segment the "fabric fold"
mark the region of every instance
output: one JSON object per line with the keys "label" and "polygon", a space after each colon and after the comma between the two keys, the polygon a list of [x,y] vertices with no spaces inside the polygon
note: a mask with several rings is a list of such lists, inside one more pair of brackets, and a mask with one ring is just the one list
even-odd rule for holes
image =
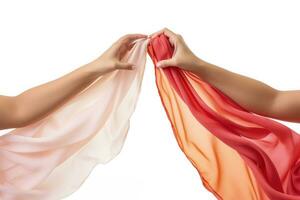
{"label": "fabric fold", "polygon": [[[135,108],[141,86],[143,76],[147,50],[156,67],[158,61],[167,59],[172,57],[174,49],[166,36],[162,34],[154,38],[137,40],[131,51],[123,59],[138,66],[133,70],[118,70],[102,76],[80,93],[55,110],[45,118],[28,126],[15,129],[0,137],[0,199],[9,200],[57,200],[67,196],[78,189],[97,164],[106,163],[119,154],[125,141],[129,127],[130,118]],[[162,69],[155,67],[156,83],[161,100],[179,146],[186,156],[197,170],[204,186],[220,200],[300,200],[300,184],[299,180],[300,172],[300,136],[293,130],[273,120],[250,112],[243,108],[219,90],[202,80],[191,72],[185,71],[175,66]]]}
{"label": "fabric fold", "polygon": [[[157,85],[162,102],[172,125],[175,136],[182,150],[197,169],[207,189],[214,193],[218,199],[259,199],[282,200],[300,200],[298,176],[299,160],[299,144],[300,138],[298,134],[289,128],[271,119],[248,112],[216,88],[203,81],[192,73],[180,69],[175,66],[162,69],[155,68]],[[158,61],[171,58],[174,50],[165,34],[150,40],[148,51],[155,65]]]}
{"label": "fabric fold", "polygon": [[99,163],[106,163],[115,157],[120,151],[125,141],[129,125],[129,120],[135,108],[141,86],[145,63],[146,55],[146,49],[148,40],[143,39],[137,41],[131,51],[125,56],[125,60],[134,64],[138,67],[134,70],[117,70],[101,77],[80,93],[45,118],[35,123],[25,127],[16,129],[0,137],[0,199],[11,200],[53,200],[60,199],[72,193],[79,187],[89,174],[94,167]]}

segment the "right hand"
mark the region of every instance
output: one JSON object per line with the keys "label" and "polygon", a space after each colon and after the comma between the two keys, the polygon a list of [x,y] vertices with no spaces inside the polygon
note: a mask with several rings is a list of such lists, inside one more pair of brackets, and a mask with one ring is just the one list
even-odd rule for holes
{"label": "right hand", "polygon": [[94,65],[91,66],[95,69],[93,70],[101,74],[116,70],[131,70],[135,67],[133,63],[130,63],[122,60],[126,53],[130,51],[134,45],[134,41],[141,38],[145,38],[148,36],[141,34],[129,34],[124,36],[119,39],[108,49],[98,58],[94,61],[93,60]]}
{"label": "right hand", "polygon": [[162,34],[166,35],[169,39],[170,43],[174,46],[174,52],[172,58],[167,60],[163,60],[157,63],[157,67],[163,68],[165,67],[174,66],[190,71],[196,71],[196,70],[199,66],[205,62],[194,55],[194,54],[189,48],[186,44],[184,40],[181,35],[175,33],[166,28],[163,29],[151,35],[151,38],[153,38],[161,34]]}

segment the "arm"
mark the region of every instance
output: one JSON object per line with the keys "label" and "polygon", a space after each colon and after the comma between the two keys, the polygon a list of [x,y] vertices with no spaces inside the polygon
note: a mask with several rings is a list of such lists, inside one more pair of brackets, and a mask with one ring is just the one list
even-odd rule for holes
{"label": "arm", "polygon": [[71,97],[78,93],[102,75],[114,70],[121,69],[132,69],[133,65],[129,63],[125,63],[121,61],[126,52],[131,49],[133,41],[139,38],[146,37],[143,35],[133,34],[135,35],[126,35],[120,39],[98,58],[90,63],[79,68],[57,79],[30,89],[16,96],[0,96],[0,129],[21,127],[27,125],[44,117],[56,108],[65,102]]}
{"label": "arm", "polygon": [[169,37],[171,44],[175,46],[175,51],[172,59],[162,61],[157,65],[160,67],[175,66],[179,66],[184,69],[192,72],[205,81],[216,87],[244,108],[252,112],[265,116],[287,121],[300,122],[300,91],[281,91],[273,88],[260,81],[235,73],[206,62],[196,57],[187,46],[181,36],[174,33],[167,29],[164,29],[152,35],[152,37],[163,33]]}

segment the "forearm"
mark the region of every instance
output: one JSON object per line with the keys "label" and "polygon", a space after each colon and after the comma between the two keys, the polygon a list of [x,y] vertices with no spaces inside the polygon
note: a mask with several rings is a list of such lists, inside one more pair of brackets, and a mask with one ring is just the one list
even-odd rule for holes
{"label": "forearm", "polygon": [[100,76],[115,70],[131,70],[134,68],[134,64],[123,60],[124,56],[129,52],[134,45],[134,43],[137,39],[146,38],[146,35],[138,34],[129,34],[122,37],[118,40],[98,58],[92,62],[84,66],[79,68],[68,74],[62,77],[39,86],[30,89],[14,97],[4,96],[0,96],[0,129],[3,129],[21,127],[27,125],[44,117],[57,108],[73,96],[88,86]]}
{"label": "forearm", "polygon": [[201,60],[199,60],[193,72],[205,81],[216,87],[240,105],[246,109],[252,112],[263,115],[272,117],[276,117],[271,108],[273,103],[278,95],[279,91],[275,89],[260,81],[238,74],[208,63]]}
{"label": "forearm", "polygon": [[203,80],[209,83],[224,93],[245,109],[251,112],[270,117],[293,122],[300,122],[300,90],[288,91],[280,91],[275,89],[260,81],[238,74],[208,63],[198,58],[188,47],[181,36],[166,28],[150,36],[154,38],[162,34],[166,35],[171,43],[174,47],[174,50],[172,58],[158,62],[156,66],[162,68],[170,66],[177,66],[185,70],[190,71],[199,76]]}
{"label": "forearm", "polygon": [[16,109],[16,119],[14,123],[17,123],[17,126],[23,126],[33,122],[45,116],[69,99],[71,97],[82,90],[98,78],[98,77],[105,72],[97,71],[93,70],[93,66],[97,63],[93,62],[73,71],[57,79],[41,85],[30,89],[26,91],[15,97],[14,96],[14,101]]}

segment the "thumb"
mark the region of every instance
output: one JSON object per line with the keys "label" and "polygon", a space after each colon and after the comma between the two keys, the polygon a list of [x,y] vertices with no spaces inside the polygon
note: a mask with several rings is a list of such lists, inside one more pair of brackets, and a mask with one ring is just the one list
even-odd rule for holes
{"label": "thumb", "polygon": [[119,62],[117,65],[117,69],[121,69],[130,70],[134,69],[135,67],[133,64],[124,62]]}
{"label": "thumb", "polygon": [[175,66],[176,65],[174,61],[175,60],[169,59],[168,60],[164,60],[160,61],[156,64],[158,66],[156,67],[163,68],[171,66]]}

